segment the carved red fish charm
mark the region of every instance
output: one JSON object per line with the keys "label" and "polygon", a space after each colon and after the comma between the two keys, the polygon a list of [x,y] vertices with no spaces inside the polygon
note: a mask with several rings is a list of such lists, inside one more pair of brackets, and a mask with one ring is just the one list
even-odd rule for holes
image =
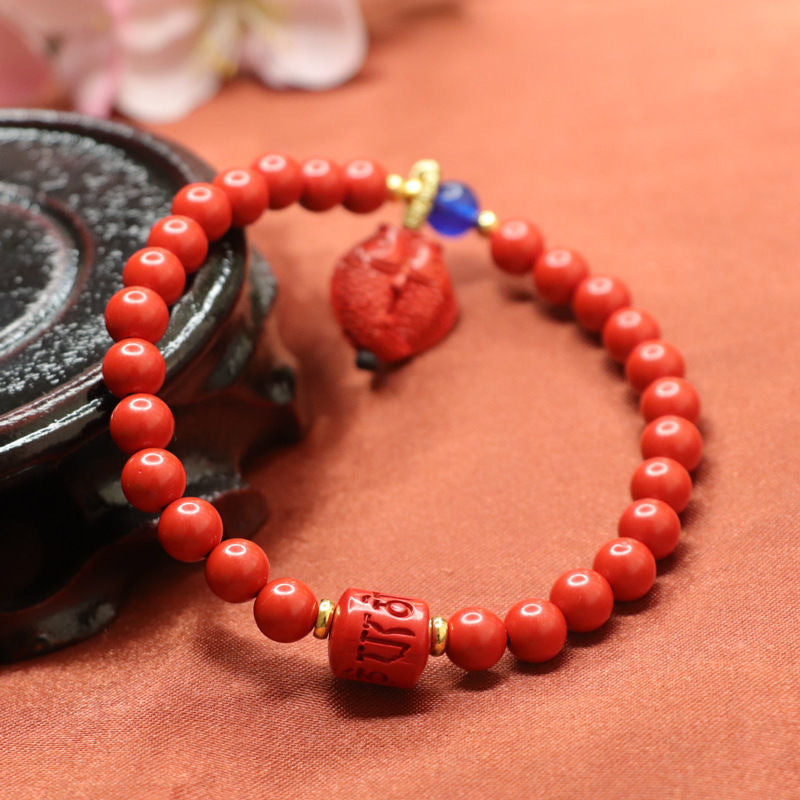
{"label": "carved red fish charm", "polygon": [[331,299],[335,315],[345,335],[358,351],[368,351],[381,361],[388,364],[410,358],[433,346],[447,334],[456,321],[458,310],[452,283],[438,243],[427,238],[416,230],[383,223],[376,233],[345,254],[336,265],[331,284]]}

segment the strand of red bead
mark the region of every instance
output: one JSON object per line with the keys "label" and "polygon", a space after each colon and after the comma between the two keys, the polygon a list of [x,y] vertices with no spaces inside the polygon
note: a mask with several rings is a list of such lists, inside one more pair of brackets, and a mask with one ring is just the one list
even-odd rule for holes
{"label": "strand of red bead", "polygon": [[[144,512],[160,512],[157,535],[167,553],[184,562],[206,559],[205,576],[213,593],[234,604],[254,599],[254,617],[262,633],[278,642],[292,642],[306,636],[318,623],[320,603],[307,585],[290,577],[269,581],[269,563],[265,552],[251,540],[223,539],[223,523],[214,506],[199,497],[183,497],[187,478],[181,461],[165,449],[173,437],[174,419],[167,405],[156,396],[165,378],[165,362],[156,345],[169,323],[168,305],[179,299],[188,276],[202,266],[210,244],[233,226],[252,224],[266,208],[279,209],[296,202],[312,211],[325,211],[340,204],[357,214],[375,211],[389,196],[386,170],[374,161],[359,158],[341,167],[329,159],[313,158],[299,163],[282,153],[268,153],[255,160],[250,168],[225,170],[210,183],[195,183],[182,188],[173,199],[172,213],[151,228],[146,247],[131,255],[123,270],[124,287],[109,300],[104,317],[113,342],[102,364],[103,377],[109,390],[120,399],[109,421],[114,442],[130,456],[122,472],[122,490],[131,504]],[[701,411],[698,393],[685,378],[681,351],[661,338],[659,323],[647,312],[632,306],[629,290],[619,278],[590,274],[586,261],[574,250],[544,247],[542,235],[532,223],[515,217],[496,224],[489,233],[491,256],[500,269],[518,275],[531,272],[538,295],[549,304],[570,305],[579,325],[600,335],[610,358],[624,364],[626,379],[641,395],[641,411],[647,423],[641,438],[642,464],[635,470],[630,486],[633,501],[619,519],[618,535],[600,547],[591,568],[572,569],[556,579],[548,598],[530,597],[515,604],[502,619],[483,607],[466,607],[446,620],[446,652],[452,662],[468,671],[492,668],[507,648],[520,660],[537,663],[554,658],[564,647],[568,631],[583,632],[599,629],[610,617],[615,603],[641,599],[655,583],[656,560],[668,556],[675,548],[682,528],[678,515],[688,504],[692,489],[691,471],[700,463],[703,441],[695,424]],[[431,648],[427,607],[423,602],[348,589],[333,612],[329,649],[333,671],[346,677],[407,687],[415,682]]]}

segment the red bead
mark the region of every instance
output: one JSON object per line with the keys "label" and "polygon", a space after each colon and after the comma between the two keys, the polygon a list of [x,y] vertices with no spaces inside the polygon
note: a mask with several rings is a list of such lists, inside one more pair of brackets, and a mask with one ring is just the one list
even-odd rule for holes
{"label": "red bead", "polygon": [[182,188],[174,197],[171,209],[173,214],[190,217],[200,224],[209,240],[213,241],[222,237],[228,230],[232,223],[232,211],[231,204],[226,193],[220,188],[204,181],[190,184]]}
{"label": "red bead", "polygon": [[683,417],[691,422],[696,423],[700,415],[700,398],[695,388],[685,379],[678,377],[668,377],[655,380],[649,385],[641,396],[640,409],[645,419],[649,422],[661,416],[672,415]]}
{"label": "red bead", "polygon": [[602,337],[603,343],[611,358],[617,362],[624,363],[633,348],[638,344],[646,340],[657,339],[660,335],[660,328],[657,322],[648,312],[633,307],[625,307],[614,312],[606,321],[602,330]]}
{"label": "red bead", "polygon": [[683,356],[675,346],[663,340],[651,340],[640,343],[632,350],[625,363],[626,378],[637,391],[642,392],[655,380],[662,377],[683,377],[685,366]]}
{"label": "red bead", "polygon": [[343,593],[336,607],[328,641],[328,652],[331,669],[337,677],[409,689],[416,684],[427,662],[430,649],[429,611],[426,603],[420,600],[350,588]]}
{"label": "red bead", "polygon": [[643,543],[631,538],[616,538],[606,543],[597,551],[592,568],[607,580],[612,589],[615,600],[626,602],[640,599],[652,588],[656,577],[656,563],[653,554]]}
{"label": "red bead", "polygon": [[119,401],[112,414],[109,423],[110,434],[116,445],[123,451],[129,454],[147,448],[165,448],[172,439],[174,431],[174,418],[168,406],[157,397],[151,394],[132,394]]}
{"label": "red bead", "polygon": [[283,153],[266,153],[254,161],[251,166],[259,172],[265,180],[268,188],[269,208],[274,209],[284,208],[298,201],[303,187],[303,180],[300,165],[293,159]]}
{"label": "red bead", "polygon": [[123,468],[121,479],[122,490],[131,505],[143,512],[156,512],[183,495],[186,483],[185,470],[180,460],[168,451],[158,448],[147,448],[136,453],[130,457]]}
{"label": "red bead", "polygon": [[344,167],[344,182],[345,190],[342,202],[345,208],[352,212],[359,213],[369,213],[379,208],[385,202],[387,195],[386,179],[387,173],[384,167],[375,161],[367,159],[355,159],[346,163]]}
{"label": "red bead", "polygon": [[245,539],[234,538],[222,542],[213,549],[207,559],[205,566],[205,576],[210,589],[221,599],[234,603],[246,602],[256,596],[267,583],[269,571],[269,562],[263,549],[253,542]]}
{"label": "red bead", "polygon": [[654,498],[663,501],[669,505],[677,512],[683,511],[688,504],[692,490],[692,482],[689,473],[681,464],[667,457],[656,457],[643,462],[635,471],[631,483],[631,495],[634,500],[645,498]]}
{"label": "red bead", "polygon": [[565,571],[555,582],[550,593],[550,601],[556,605],[564,615],[569,631],[588,632],[601,627],[611,616],[614,599],[611,587],[606,579],[596,571],[587,569]]}
{"label": "red bead", "polygon": [[629,290],[623,282],[616,278],[599,275],[595,275],[584,279],[576,288],[572,298],[572,308],[578,322],[589,331],[596,332],[600,331],[611,314],[621,308],[629,305],[631,300]]}
{"label": "red bead", "polygon": [[208,250],[208,238],[199,223],[188,217],[180,215],[172,215],[159,220],[152,228],[147,241],[147,245],[153,247],[161,247],[175,254],[182,264],[186,272],[190,274],[196,271],[204,263]]}
{"label": "red bead", "polygon": [[674,416],[664,416],[650,422],[645,429],[641,438],[641,450],[643,458],[647,459],[659,456],[666,456],[678,462],[690,472],[696,468],[702,457],[703,441],[700,433],[695,425],[682,417]]}
{"label": "red bead", "polygon": [[191,497],[183,497],[176,500],[166,507],[161,514],[158,525],[158,538],[163,548],[171,557],[184,562],[193,562],[201,560],[220,543],[223,533],[223,523],[218,511],[209,503],[201,498]]}
{"label": "red bead", "polygon": [[303,187],[300,199],[300,204],[307,209],[313,211],[327,211],[343,201],[345,193],[345,179],[344,174],[340,166],[331,160],[320,158],[313,158],[303,161],[301,168]]}
{"label": "red bead", "polygon": [[263,634],[272,640],[283,643],[298,641],[307,635],[314,627],[318,612],[318,602],[313,592],[304,582],[290,578],[281,578],[270,582],[260,591],[255,601],[253,610],[256,623]]}
{"label": "red bead", "polygon": [[532,663],[540,663],[552,659],[563,649],[567,634],[567,625],[563,614],[557,606],[545,599],[527,599],[519,602],[510,609],[505,618],[505,625],[508,636],[508,649],[520,660]]}
{"label": "red bead", "polygon": [[505,651],[507,640],[507,632],[503,621],[492,612],[480,607],[468,607],[458,611],[448,619],[448,632],[446,648],[447,655],[454,664],[468,671],[482,671],[490,668],[499,661]]}
{"label": "red bead", "polygon": [[213,183],[226,193],[232,209],[232,225],[237,226],[244,226],[250,224],[258,219],[267,207],[269,202],[267,183],[259,172],[253,169],[245,168],[228,169],[220,173],[215,177]]}
{"label": "red bead", "polygon": [[577,251],[561,248],[556,248],[548,250],[536,260],[533,275],[535,287],[540,296],[549,303],[556,305],[565,305],[570,302],[576,288],[589,275],[589,268],[584,258]]}
{"label": "red bead", "polygon": [[528,272],[542,253],[544,243],[542,235],[538,228],[527,220],[512,218],[501,222],[490,236],[490,248],[493,261],[501,269],[512,274],[522,274]]}
{"label": "red bead", "polygon": [[646,545],[651,551],[655,559],[661,559],[673,552],[678,542],[680,534],[680,520],[674,509],[663,501],[653,498],[644,498],[634,502],[627,507],[620,518],[618,525],[619,537],[636,539]]}
{"label": "red bead", "polygon": [[102,375],[109,392],[120,398],[133,393],[156,394],[164,383],[166,368],[163,356],[155,346],[145,339],[124,339],[110,347],[102,361]]}
{"label": "red bead", "polygon": [[165,334],[169,321],[169,311],[163,298],[151,289],[141,286],[134,286],[121,289],[112,296],[106,305],[105,312],[105,322],[108,333],[115,341],[132,338],[139,338],[155,343]]}
{"label": "red bead", "polygon": [[126,262],[122,275],[124,286],[144,286],[150,288],[161,296],[168,305],[173,304],[181,295],[185,287],[186,275],[185,269],[176,255],[168,250],[158,247],[147,247],[137,251]]}

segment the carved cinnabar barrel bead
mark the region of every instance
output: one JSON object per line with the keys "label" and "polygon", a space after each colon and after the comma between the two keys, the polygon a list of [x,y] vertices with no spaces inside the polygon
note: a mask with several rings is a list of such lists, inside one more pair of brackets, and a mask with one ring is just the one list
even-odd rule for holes
{"label": "carved cinnabar barrel bead", "polygon": [[329,636],[329,659],[332,670],[337,677],[402,688],[410,688],[416,684],[426,664],[430,650],[429,611],[427,604],[421,600],[383,594],[351,588],[345,591],[339,600]]}

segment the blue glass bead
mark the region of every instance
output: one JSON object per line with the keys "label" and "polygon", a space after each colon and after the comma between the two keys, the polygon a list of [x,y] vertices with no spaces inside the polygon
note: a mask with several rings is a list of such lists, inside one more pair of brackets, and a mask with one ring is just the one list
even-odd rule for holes
{"label": "blue glass bead", "polygon": [[428,218],[428,223],[441,234],[449,236],[460,236],[476,225],[479,213],[479,203],[472,190],[466,185],[457,181],[449,181],[441,183]]}

